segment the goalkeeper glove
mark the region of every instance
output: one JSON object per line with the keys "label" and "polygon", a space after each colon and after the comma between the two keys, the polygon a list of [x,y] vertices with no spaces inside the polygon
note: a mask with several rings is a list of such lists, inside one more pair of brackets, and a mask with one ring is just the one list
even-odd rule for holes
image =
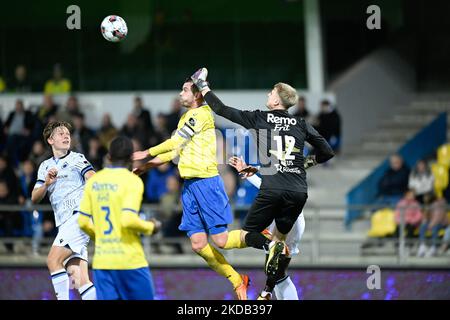
{"label": "goalkeeper glove", "polygon": [[208,88],[209,87],[209,83],[206,80],[208,73],[208,72],[207,68],[201,68],[195,72],[191,77],[191,78],[193,82],[197,87],[200,91],[201,91]]}
{"label": "goalkeeper glove", "polygon": [[317,163],[317,162],[314,155],[308,155],[305,159],[304,164],[304,168],[305,170],[311,167],[316,165]]}

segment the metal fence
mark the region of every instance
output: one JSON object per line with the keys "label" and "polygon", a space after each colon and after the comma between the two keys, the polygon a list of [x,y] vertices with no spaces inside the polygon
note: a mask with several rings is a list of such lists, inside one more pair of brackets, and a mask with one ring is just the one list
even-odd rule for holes
{"label": "metal fence", "polygon": [[[329,254],[323,252],[326,248],[330,249],[341,244],[355,248],[371,239],[367,234],[370,223],[371,213],[387,206],[373,205],[337,206],[320,206],[308,205],[303,212],[306,222],[306,229],[302,239],[301,251],[310,253],[303,255],[302,263],[310,265],[325,265],[327,260],[331,264],[344,256],[361,257],[361,252],[354,249],[342,253]],[[404,266],[411,263],[406,245],[418,244],[419,238],[407,239],[405,232],[405,208],[400,213],[400,225],[398,237],[380,238],[381,243],[397,243],[398,247],[394,256],[391,255],[390,265]],[[183,249],[184,255],[195,255],[191,252],[188,237],[181,235],[177,237],[166,237],[159,235],[153,238],[143,237],[144,250],[151,255],[155,254],[154,245],[160,245],[177,246]],[[0,244],[24,242],[35,251],[38,246],[50,246],[54,239],[42,237],[42,230],[35,228],[31,237],[0,237]],[[357,221],[363,221],[368,228],[357,231],[348,231],[344,226],[344,216],[347,209],[364,211],[366,213]],[[53,211],[49,205],[36,205],[28,204],[24,206],[16,205],[0,205],[0,212],[28,212],[32,215],[36,215],[36,212]],[[142,209],[142,217],[146,219],[158,216],[161,209],[159,205],[143,204]],[[226,251],[225,254],[233,259],[239,259],[240,255],[236,250]],[[246,212],[249,206],[234,206],[234,212]],[[334,231],[321,231],[321,224],[329,223]],[[240,229],[240,222],[238,216],[229,229]],[[443,258],[448,260],[448,266],[450,266],[450,259],[448,255]],[[250,252],[246,252],[244,257],[248,257]],[[258,254],[258,250],[253,250],[254,254]],[[94,250],[91,244],[90,251]],[[442,265],[442,258],[439,264]]]}

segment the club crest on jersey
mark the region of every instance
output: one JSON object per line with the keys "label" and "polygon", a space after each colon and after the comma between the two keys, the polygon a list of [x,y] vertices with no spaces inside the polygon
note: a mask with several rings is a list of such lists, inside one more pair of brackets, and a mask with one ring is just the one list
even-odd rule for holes
{"label": "club crest on jersey", "polygon": [[69,163],[65,162],[62,167],[62,169],[64,169],[69,165],[67,164]]}
{"label": "club crest on jersey", "polygon": [[267,122],[275,124],[274,130],[277,131],[285,131],[289,130],[291,125],[294,126],[297,124],[297,120],[295,118],[285,117],[275,116],[275,115],[271,113],[267,113]]}
{"label": "club crest on jersey", "polygon": [[188,121],[191,126],[195,126],[196,122],[197,121],[193,118],[190,118]]}

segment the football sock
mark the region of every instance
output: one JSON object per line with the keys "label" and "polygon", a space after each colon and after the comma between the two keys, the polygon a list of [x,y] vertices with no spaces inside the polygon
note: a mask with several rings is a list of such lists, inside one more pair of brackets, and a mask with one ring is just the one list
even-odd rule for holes
{"label": "football sock", "polygon": [[286,276],[285,278],[278,281],[275,286],[274,291],[277,300],[299,300],[296,288],[289,276]]}
{"label": "football sock", "polygon": [[69,277],[65,269],[61,269],[51,273],[51,275],[52,283],[55,291],[56,297],[59,300],[69,300]]}
{"label": "football sock", "polygon": [[82,300],[97,300],[96,293],[96,289],[93,283],[87,283],[79,288],[78,290]]}
{"label": "football sock", "polygon": [[258,249],[262,249],[268,251],[271,240],[270,240],[260,233],[258,232],[248,232],[245,237],[245,243],[249,246]]}
{"label": "football sock", "polygon": [[239,273],[236,272],[233,268],[226,260],[224,256],[217,250],[208,243],[204,248],[197,253],[206,261],[210,268],[219,274],[227,278],[232,284],[234,289],[242,283],[242,279]]}
{"label": "football sock", "polygon": [[228,233],[228,238],[226,243],[223,249],[243,248],[246,248],[247,246],[245,242],[241,241],[241,230],[233,230]]}

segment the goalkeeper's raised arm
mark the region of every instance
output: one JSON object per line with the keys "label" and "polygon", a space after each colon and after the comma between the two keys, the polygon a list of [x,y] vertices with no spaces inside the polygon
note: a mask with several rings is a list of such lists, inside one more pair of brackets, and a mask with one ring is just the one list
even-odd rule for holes
{"label": "goalkeeper's raised arm", "polygon": [[256,122],[256,118],[255,113],[260,111],[242,111],[238,109],[231,107],[227,106],[213,93],[209,87],[209,84],[206,80],[209,71],[205,68],[201,68],[191,76],[192,81],[197,87],[200,91],[204,98],[207,103],[216,114],[221,116],[231,121],[239,124],[246,128],[254,128]]}

